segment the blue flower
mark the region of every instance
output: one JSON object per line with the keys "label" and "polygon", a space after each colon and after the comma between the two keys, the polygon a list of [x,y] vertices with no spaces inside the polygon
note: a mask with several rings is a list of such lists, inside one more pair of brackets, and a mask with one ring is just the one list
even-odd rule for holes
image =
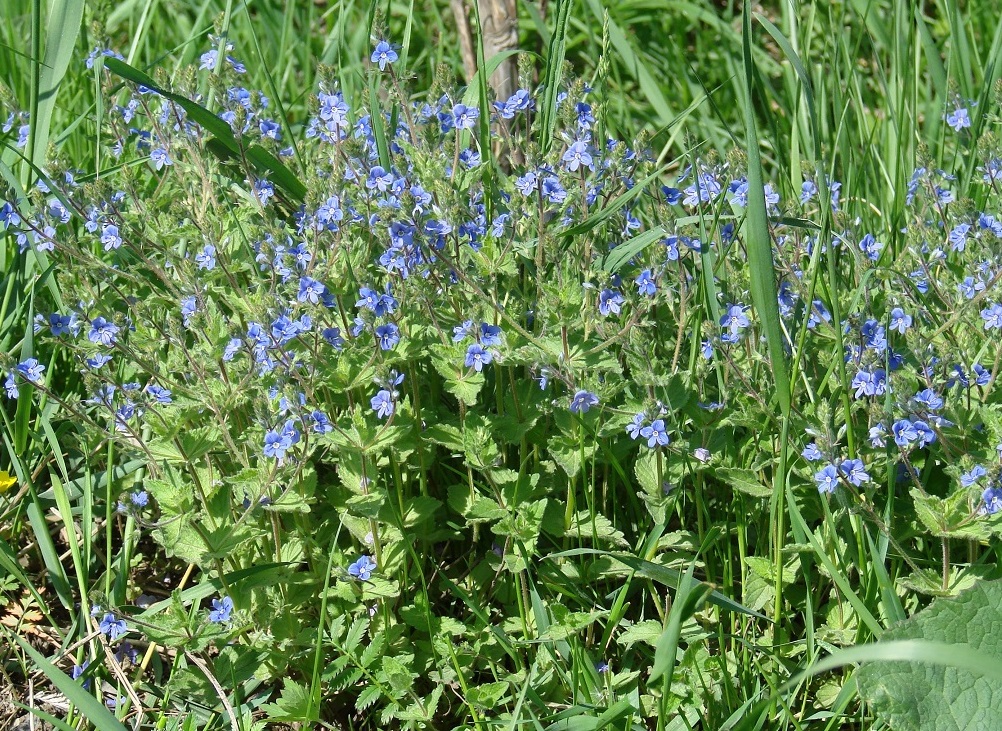
{"label": "blue flower", "polygon": [[39,384],[43,381],[42,373],[45,369],[45,366],[41,364],[34,358],[29,358],[17,365],[16,370],[27,380],[33,383]]}
{"label": "blue flower", "polygon": [[0,209],[0,225],[1,223],[4,231],[11,227],[17,227],[21,222],[21,218],[16,208],[9,202],[4,202],[4,204]]}
{"label": "blue flower", "polygon": [[195,261],[199,269],[208,270],[214,269],[216,262],[216,250],[214,246],[208,243],[195,257]]}
{"label": "blue flower", "polygon": [[957,287],[958,293],[966,299],[969,300],[973,299],[977,293],[985,289],[985,283],[979,279],[977,280],[971,276],[967,276]]}
{"label": "blue flower", "polygon": [[852,485],[859,487],[865,482],[867,482],[871,479],[865,469],[863,462],[858,459],[849,459],[843,461],[839,468],[840,471]]}
{"label": "blue flower", "polygon": [[370,401],[371,406],[379,418],[386,418],[394,413],[395,407],[392,395],[390,391],[383,389],[378,392]]}
{"label": "blue flower", "polygon": [[817,486],[820,493],[834,493],[839,483],[839,475],[838,470],[833,464],[829,464],[814,475]]}
{"label": "blue flower", "polygon": [[991,371],[987,369],[977,362],[972,366],[972,370],[975,376],[975,385],[983,387],[988,385],[991,379]]}
{"label": "blue flower", "polygon": [[645,417],[645,413],[641,412],[636,414],[626,428],[626,430],[632,440],[636,440],[641,434],[644,425]]}
{"label": "blue flower", "polygon": [[544,179],[541,188],[543,196],[551,203],[558,204],[563,203],[567,195],[566,190],[555,176],[550,175]]}
{"label": "blue flower", "polygon": [[122,243],[122,239],[119,234],[119,230],[117,226],[113,224],[107,224],[103,227],[100,239],[105,252],[121,247]]}
{"label": "blue flower", "polygon": [[145,391],[154,398],[157,403],[163,405],[168,405],[172,403],[172,393],[170,390],[156,384],[150,384],[146,387]]}
{"label": "blue flower", "polygon": [[665,196],[666,202],[670,205],[675,205],[682,200],[683,192],[678,188],[666,186],[662,186],[661,190]]}
{"label": "blue flower", "polygon": [[473,344],[468,347],[465,359],[465,366],[474,368],[477,373],[482,372],[484,365],[491,363],[493,358],[492,353],[479,344]]}
{"label": "blue flower", "polygon": [[380,71],[384,71],[387,64],[392,64],[398,60],[398,55],[387,41],[381,39],[377,44],[370,58],[371,63],[378,63]]}
{"label": "blue flower", "polygon": [[883,395],[886,391],[886,372],[882,369],[876,369],[875,371],[859,370],[852,380],[851,387],[855,389],[855,398],[861,398],[869,396],[876,396]]}
{"label": "blue flower", "polygon": [[944,404],[943,400],[936,392],[931,389],[925,389],[915,394],[914,401],[930,411],[935,411],[941,408]]}
{"label": "blue flower", "polygon": [[321,334],[326,342],[337,350],[342,350],[344,345],[344,340],[340,333],[339,328],[335,327],[324,328]]}
{"label": "blue flower", "polygon": [[273,120],[269,119],[260,120],[259,128],[262,138],[267,138],[277,141],[281,141],[281,136],[280,125]]}
{"label": "blue flower", "polygon": [[918,445],[920,449],[926,446],[926,444],[935,442],[937,438],[936,434],[926,421],[917,420],[912,423],[917,435]]}
{"label": "blue flower", "polygon": [[297,297],[298,301],[304,303],[308,301],[312,304],[318,304],[323,297],[327,294],[327,287],[320,282],[308,276],[305,276],[300,279]]}
{"label": "blue flower", "polygon": [[361,581],[367,581],[371,579],[372,573],[377,567],[376,562],[370,557],[366,555],[362,555],[356,561],[349,565],[347,570],[349,575]]}
{"label": "blue flower", "polygon": [[154,165],[155,169],[159,171],[165,166],[171,166],[173,162],[168,155],[167,151],[163,148],[158,148],[151,151],[150,158]]}
{"label": "blue flower", "polygon": [[[85,660],[82,665],[74,665],[71,671],[71,679],[76,680],[80,679],[84,674],[89,664],[89,660]],[[82,684],[83,688],[88,689],[90,688],[90,679],[85,679]]]}
{"label": "blue flower", "polygon": [[567,170],[571,172],[576,172],[583,166],[590,169],[594,169],[593,160],[589,151],[589,147],[587,142],[583,140],[579,140],[572,143],[562,157],[562,160],[565,164]]}
{"label": "blue flower", "polygon": [[982,501],[983,505],[978,510],[979,515],[994,515],[1002,511],[1002,487],[990,487],[985,489],[982,495]]}
{"label": "blue flower", "polygon": [[607,317],[611,314],[619,314],[621,311],[621,306],[625,301],[623,295],[616,291],[611,289],[605,289],[600,293],[598,307],[601,314]]}
{"label": "blue flower", "polygon": [[15,380],[14,373],[10,372],[6,376],[4,383],[5,396],[10,399],[17,399],[19,394],[19,390]]}
{"label": "blue flower", "polygon": [[885,328],[873,319],[868,319],[863,324],[860,331],[865,340],[866,347],[873,350],[878,353],[882,353],[887,348],[886,333]]}
{"label": "blue flower", "polygon": [[74,330],[78,330],[79,326],[77,323],[75,314],[59,314],[59,312],[53,312],[49,317],[49,330],[55,338],[64,335],[73,334]]}
{"label": "blue flower", "polygon": [[986,331],[992,329],[1002,329],[1002,304],[996,303],[992,303],[990,306],[982,310],[980,314],[984,322],[984,328]]}
{"label": "blue flower", "polygon": [[884,425],[879,423],[869,429],[868,433],[868,437],[871,447],[875,448],[883,448],[887,445],[885,440],[886,430]]}
{"label": "blue flower", "polygon": [[382,325],[378,326],[375,330],[376,337],[382,350],[391,350],[399,343],[400,339],[398,327],[392,323]]}
{"label": "blue flower", "polygon": [[485,346],[501,346],[501,339],[502,329],[498,326],[485,323],[481,323],[480,328],[480,342]]}
{"label": "blue flower", "polygon": [[189,327],[190,325],[191,317],[197,312],[197,301],[194,295],[185,297],[181,301],[181,313],[184,327]]}
{"label": "blue flower", "polygon": [[91,321],[91,328],[88,334],[88,338],[92,343],[108,346],[116,343],[116,336],[120,328],[113,323],[100,316]]}
{"label": "blue flower", "polygon": [[891,321],[890,326],[891,331],[896,331],[903,335],[912,324],[913,320],[912,316],[908,314],[900,307],[896,307],[891,310],[890,317]]}
{"label": "blue flower", "polygon": [[948,237],[948,240],[951,246],[952,251],[962,252],[965,250],[968,237],[968,233],[972,227],[967,223],[960,223],[952,229]]}
{"label": "blue flower", "polygon": [[970,471],[962,474],[960,481],[962,486],[966,488],[972,486],[978,482],[979,480],[987,475],[986,469],[980,465],[975,465]]}
{"label": "blue flower", "polygon": [[831,315],[829,311],[825,306],[824,302],[820,300],[814,300],[809,314],[807,327],[812,330],[822,322],[831,322]]}
{"label": "blue flower", "polygon": [[641,273],[634,281],[638,288],[638,292],[642,295],[650,297],[655,295],[657,291],[655,280],[650,269],[644,269]]}
{"label": "blue flower", "polygon": [[110,613],[105,613],[99,624],[99,630],[108,637],[109,642],[113,642],[128,632],[127,623],[123,620],[116,620],[115,615]]}
{"label": "blue flower", "polygon": [[968,110],[962,107],[957,107],[953,112],[945,116],[946,123],[958,133],[963,129],[971,126],[971,122]]}
{"label": "blue flower", "polygon": [[519,89],[503,103],[499,101],[493,105],[503,119],[512,119],[518,111],[525,111],[534,108],[534,103],[528,91],[524,89]]}
{"label": "blue flower", "polygon": [[574,395],[571,401],[569,408],[572,413],[586,413],[592,406],[596,406],[600,403],[597,395],[585,390],[578,390]]}
{"label": "blue flower", "polygon": [[319,410],[315,410],[309,415],[313,422],[313,431],[314,431],[320,434],[326,434],[333,430],[333,428],[326,414]]}
{"label": "blue flower", "polygon": [[114,657],[119,664],[124,664],[125,660],[127,659],[134,664],[138,661],[138,651],[127,641],[123,641],[116,650]]}
{"label": "blue flower", "polygon": [[234,606],[231,598],[227,596],[220,599],[212,599],[212,609],[209,614],[209,621],[213,623],[226,623],[230,621]]}
{"label": "blue flower", "polygon": [[657,446],[666,446],[670,443],[670,439],[666,431],[664,420],[658,419],[651,424],[641,429],[640,435],[648,440],[648,447],[653,449]]}
{"label": "blue flower", "polygon": [[872,234],[867,233],[859,243],[860,250],[872,261],[877,261],[880,257],[880,253],[883,247],[882,243],[878,242]]}
{"label": "blue flower", "polygon": [[728,306],[726,314],[720,318],[720,326],[728,329],[731,334],[735,335],[739,334],[750,325],[749,318],[744,314],[750,307],[740,304],[732,304]]}
{"label": "blue flower", "polygon": [[281,432],[274,430],[270,430],[265,434],[263,454],[266,457],[278,459],[280,461],[284,460],[285,454],[292,446],[300,441],[300,435],[294,424],[293,420],[287,420]]}
{"label": "blue flower", "polygon": [[452,113],[456,130],[473,129],[480,115],[478,108],[469,107],[461,103],[454,105]]}
{"label": "blue flower", "polygon": [[804,459],[808,461],[818,461],[823,459],[823,455],[815,442],[812,442],[803,449],[801,454]]}
{"label": "blue flower", "polygon": [[253,186],[253,193],[262,206],[266,206],[275,193],[273,184],[269,181],[265,179],[255,179]]}
{"label": "blue flower", "polygon": [[907,419],[902,419],[895,422],[891,428],[895,443],[902,448],[910,446],[911,443],[918,440],[919,436],[912,422]]}

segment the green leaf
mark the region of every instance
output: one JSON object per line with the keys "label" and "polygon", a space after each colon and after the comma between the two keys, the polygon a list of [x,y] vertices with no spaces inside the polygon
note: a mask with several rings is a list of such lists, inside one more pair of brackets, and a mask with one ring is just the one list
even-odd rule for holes
{"label": "green leaf", "polygon": [[642,233],[626,241],[612,249],[605,257],[602,263],[602,269],[611,273],[618,272],[621,267],[653,243],[662,239],[666,233],[663,227],[659,226]]}
{"label": "green leaf", "polygon": [[[856,676],[860,693],[882,720],[896,731],[955,731],[959,729],[996,728],[1002,703],[1002,634],[1002,580],[982,583],[954,598],[936,599],[928,608],[885,632],[877,647],[893,641],[923,639],[947,644],[949,649],[942,658],[942,664],[931,665],[923,662],[875,662],[862,665]],[[975,652],[980,658],[975,667],[954,665],[952,661],[975,657]]]}
{"label": "green leaf", "polygon": [[502,682],[492,682],[470,687],[467,697],[468,703],[482,709],[491,709],[496,707],[507,692],[509,684]]}
{"label": "green leaf", "polygon": [[52,116],[55,106],[57,90],[69,66],[80,29],[85,3],[81,0],[53,0],[47,20],[47,31],[44,60],[41,64],[37,108],[32,110],[29,147],[31,164],[40,169],[45,163]]}
{"label": "green leaf", "polygon": [[570,525],[563,534],[568,537],[578,537],[586,539],[590,538],[598,542],[610,543],[620,548],[628,548],[629,544],[622,531],[616,529],[608,517],[599,513],[583,510],[577,512],[572,518]]}
{"label": "green leaf", "polygon": [[746,469],[734,468],[717,468],[714,472],[716,478],[741,492],[756,498],[766,498],[772,494],[771,488],[762,484],[755,472]]}
{"label": "green leaf", "polygon": [[970,539],[984,539],[988,537],[988,531],[984,521],[972,519],[966,491],[958,491],[945,498],[923,493],[916,488],[912,488],[910,492],[914,502],[916,514],[921,524],[934,536],[947,538]]}
{"label": "green leaf", "polygon": [[628,627],[616,636],[616,643],[622,645],[627,648],[638,642],[644,642],[652,647],[656,646],[658,640],[664,629],[662,623],[655,620],[644,620]]}
{"label": "green leaf", "polygon": [[777,396],[784,416],[789,417],[791,406],[791,383],[785,358],[783,334],[781,328],[771,239],[763,187],[764,181],[754,110],[750,100],[755,97],[753,64],[751,46],[751,4],[745,2],[743,17],[743,48],[746,89],[745,117],[748,157],[748,188],[747,215],[744,226],[744,234],[748,255],[752,301],[758,314],[767,341]]}
{"label": "green leaf", "polygon": [[262,710],[268,713],[268,721],[297,722],[308,722],[317,720],[312,715],[309,694],[306,688],[292,680],[286,678],[280,697],[275,703],[269,703],[262,706]]}

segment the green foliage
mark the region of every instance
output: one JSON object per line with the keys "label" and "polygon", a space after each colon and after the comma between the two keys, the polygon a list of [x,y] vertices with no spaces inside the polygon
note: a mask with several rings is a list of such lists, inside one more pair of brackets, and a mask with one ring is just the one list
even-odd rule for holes
{"label": "green foliage", "polygon": [[[940,730],[964,728],[988,728],[993,725],[999,700],[998,681],[982,673],[991,667],[1002,668],[1002,639],[998,631],[1002,617],[1002,582],[997,580],[980,583],[954,597],[937,599],[930,606],[883,634],[882,643],[919,638],[949,645],[942,665],[932,665],[922,662],[873,662],[864,664],[855,674],[862,696],[881,720],[896,731]],[[977,670],[969,667],[951,667],[951,657],[958,657],[975,650],[983,667]]]}
{"label": "green foliage", "polygon": [[[987,7],[940,2],[916,8],[902,1],[737,9],[704,2],[557,2],[546,19],[534,4],[521,4],[521,81],[539,105],[501,132],[487,113],[489,71],[500,59],[485,59],[464,92],[453,21],[440,3],[394,6],[265,2],[250,5],[122,2],[115,7],[54,2],[43,47],[43,4],[0,20],[0,124],[14,120],[0,138],[0,206],[9,200],[25,223],[25,252],[14,228],[0,231],[0,378],[33,357],[46,366],[41,383],[16,375],[17,402],[4,402],[0,465],[18,480],[0,499],[0,621],[26,636],[47,622],[50,660],[13,644],[0,658],[19,682],[37,668],[98,728],[110,719],[101,700],[125,698],[114,713],[152,727],[203,729],[325,723],[355,728],[726,728],[744,716],[766,728],[868,727],[849,673],[819,676],[850,661],[930,656],[909,643],[928,597],[994,590],[1001,519],[988,513],[1002,428],[996,389],[997,348],[978,313],[997,300],[998,236],[977,214],[998,209],[998,182],[981,179],[999,148],[995,91],[1002,26]],[[366,133],[326,147],[307,132],[320,104],[316,89],[345,96],[349,133],[371,110]],[[897,724],[896,700],[949,672],[912,678],[898,662],[858,675],[906,684],[860,695]],[[308,328],[260,362],[247,328],[285,315],[312,317]],[[411,218],[423,257],[408,277],[376,261]],[[453,135],[420,110],[445,96],[482,110],[474,127]],[[817,470],[859,458],[870,479],[818,496]],[[587,103],[596,169],[569,170],[563,155],[581,135],[578,101]],[[107,657],[122,646],[98,626],[120,621],[150,645],[143,661]],[[662,184],[684,190],[705,173],[724,189],[695,203],[667,204]],[[566,200],[522,193],[516,178],[531,170],[562,180]],[[356,305],[360,287],[391,287],[400,309],[379,317]],[[482,370],[464,360],[482,322],[504,331]],[[896,445],[890,428],[899,419],[931,424],[931,443]],[[883,396],[854,397],[856,368],[887,370]],[[334,194],[343,215],[330,227],[299,226],[298,207],[311,216]],[[407,183],[387,197],[362,184],[377,162]],[[368,56],[379,38],[402,41],[399,61],[380,74]],[[323,281],[337,302],[313,306],[297,298],[302,274]],[[113,249],[83,225],[92,204],[124,240]],[[159,170],[135,139],[139,128],[168,149],[172,163]],[[232,42],[246,75],[224,58],[198,71],[199,54]],[[723,317],[753,303],[738,343],[725,343]],[[50,338],[46,316],[73,312],[83,330]],[[113,347],[87,339],[97,315],[121,328]],[[636,414],[648,429],[661,418],[669,444],[628,433]],[[297,436],[282,458],[261,451],[289,423]],[[392,321],[403,338],[392,348],[377,347],[374,328]],[[232,87],[266,90],[270,105],[237,102]],[[973,126],[954,132],[946,116],[966,103]],[[886,350],[867,345],[870,318],[885,328]],[[894,306],[916,318],[908,332],[889,328]],[[942,408],[927,408],[913,399],[925,387],[944,397]],[[959,222],[973,226],[964,251],[947,238]],[[93,47],[119,49],[126,60],[96,54],[92,71],[82,61]],[[636,276],[651,270],[657,295],[637,294]],[[874,261],[859,245],[867,231],[884,245]],[[257,127],[266,113],[280,124],[281,143]],[[219,264],[207,271],[194,258],[211,243]],[[376,415],[371,399],[386,391],[393,414]],[[90,692],[67,675],[86,660]],[[956,292],[967,275],[984,285],[970,298]],[[314,258],[301,267],[289,252],[300,241]],[[169,387],[172,403],[156,402],[147,385]],[[956,648],[985,637],[935,635]],[[601,312],[606,293],[621,293],[620,310]],[[313,408],[329,417],[330,431],[312,429]],[[449,223],[437,245],[421,225]],[[112,365],[81,368],[86,359],[108,352]],[[32,120],[29,148],[18,145],[20,123]],[[334,348],[319,333],[333,326],[345,342]],[[452,329],[470,318],[474,330],[458,343]],[[183,297],[196,299],[189,323],[178,312]],[[975,384],[972,363],[984,363],[990,380]],[[72,213],[67,226],[51,210],[57,201]],[[263,178],[275,186],[271,201],[258,198]],[[824,461],[796,457],[812,442]],[[599,403],[572,410],[580,391]],[[113,409],[97,396],[115,385]],[[50,193],[23,184],[42,176]],[[55,725],[82,722],[76,709]],[[766,181],[782,202],[767,204]],[[817,192],[798,205],[805,182]]]}

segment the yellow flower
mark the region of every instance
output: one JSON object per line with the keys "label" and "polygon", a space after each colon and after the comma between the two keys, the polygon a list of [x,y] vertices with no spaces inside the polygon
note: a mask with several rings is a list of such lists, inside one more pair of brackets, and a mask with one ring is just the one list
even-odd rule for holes
{"label": "yellow flower", "polygon": [[4,470],[0,470],[0,494],[4,493],[9,489],[16,484],[17,480]]}

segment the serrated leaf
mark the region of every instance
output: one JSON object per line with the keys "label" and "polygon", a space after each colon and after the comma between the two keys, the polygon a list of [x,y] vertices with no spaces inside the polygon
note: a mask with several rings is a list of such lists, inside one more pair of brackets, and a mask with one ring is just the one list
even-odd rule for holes
{"label": "serrated leaf", "polygon": [[634,466],[634,470],[637,481],[640,486],[647,495],[658,498],[663,497],[663,492],[661,482],[659,478],[657,464],[657,457],[655,452],[651,450],[644,450],[637,458]]}
{"label": "serrated leaf", "polygon": [[358,711],[363,711],[372,706],[381,696],[381,690],[376,686],[370,686],[363,689],[357,697],[355,706]]}
{"label": "serrated leaf", "polygon": [[282,692],[278,700],[274,703],[265,704],[261,707],[268,715],[268,721],[297,722],[308,722],[316,720],[313,716],[308,689],[293,680],[285,679]]}
{"label": "serrated leaf", "polygon": [[629,544],[622,532],[616,529],[607,517],[599,513],[593,513],[589,511],[580,511],[573,516],[570,526],[565,532],[566,536],[573,537],[590,538],[599,542],[610,543],[621,548],[628,548]]}
{"label": "serrated leaf", "polygon": [[713,471],[716,478],[741,492],[756,498],[766,498],[772,494],[772,489],[762,484],[755,472],[746,469],[734,468],[718,468]]}
{"label": "serrated leaf", "polygon": [[191,524],[190,517],[183,515],[171,520],[165,521],[153,531],[154,538],[165,550],[167,557],[176,557],[190,563],[200,564],[206,549],[205,543]]}
{"label": "serrated leaf", "polygon": [[406,510],[403,516],[403,527],[408,528],[413,527],[430,520],[442,505],[441,501],[429,496],[416,496],[407,500],[405,506]]}
{"label": "serrated leaf", "polygon": [[471,687],[467,696],[467,702],[479,708],[488,710],[496,707],[504,696],[509,686],[508,683],[500,682],[493,682]]}
{"label": "serrated leaf", "polygon": [[654,648],[663,631],[663,627],[662,623],[654,620],[644,620],[633,625],[627,628],[617,636],[616,641],[627,648],[638,642],[643,642]]}
{"label": "serrated leaf", "polygon": [[[920,639],[944,643],[956,649],[947,655],[943,666],[914,662],[873,662],[864,664],[856,674],[859,690],[877,715],[895,731],[949,731],[996,728],[1002,703],[1002,685],[986,675],[991,666],[997,678],[1002,668],[1002,580],[981,583],[954,598],[936,599],[928,608],[885,632],[875,647],[879,648],[887,642]],[[974,664],[982,666],[986,674],[980,674],[958,664],[961,657],[973,657],[974,653],[984,659]],[[956,667],[949,667],[951,655],[959,659]]]}
{"label": "serrated leaf", "polygon": [[402,694],[410,689],[417,674],[412,672],[405,660],[412,661],[414,655],[391,656],[393,655],[383,656],[381,668],[382,675],[395,692]]}

